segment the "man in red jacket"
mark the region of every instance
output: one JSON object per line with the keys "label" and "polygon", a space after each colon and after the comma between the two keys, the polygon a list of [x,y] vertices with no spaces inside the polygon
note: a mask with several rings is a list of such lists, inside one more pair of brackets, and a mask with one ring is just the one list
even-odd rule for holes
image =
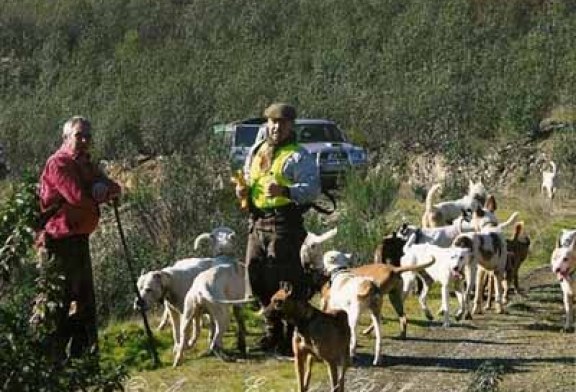
{"label": "man in red jacket", "polygon": [[[97,333],[96,310],[93,277],[89,247],[89,235],[96,229],[99,218],[99,204],[115,199],[120,195],[120,186],[106,177],[102,171],[90,159],[89,150],[92,138],[90,121],[77,115],[68,120],[63,127],[63,144],[47,161],[40,178],[40,206],[44,216],[49,215],[40,237],[49,257],[50,266],[62,277],[61,286],[62,301],[55,314],[55,330],[48,340],[49,355],[57,362],[69,357],[80,357],[84,352],[97,352]],[[70,341],[70,351],[67,356],[66,347]]]}

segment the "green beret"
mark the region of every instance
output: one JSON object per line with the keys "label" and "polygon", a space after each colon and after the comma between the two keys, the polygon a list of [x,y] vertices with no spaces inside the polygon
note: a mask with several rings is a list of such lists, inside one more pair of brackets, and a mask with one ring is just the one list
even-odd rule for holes
{"label": "green beret", "polygon": [[296,109],[291,105],[284,103],[274,103],[264,110],[264,115],[266,118],[277,119],[285,119],[294,120],[296,117]]}

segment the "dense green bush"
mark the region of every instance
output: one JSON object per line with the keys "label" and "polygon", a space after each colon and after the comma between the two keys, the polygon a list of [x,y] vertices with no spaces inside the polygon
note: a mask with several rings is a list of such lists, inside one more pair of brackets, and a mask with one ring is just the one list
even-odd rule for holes
{"label": "dense green bush", "polygon": [[89,355],[56,367],[43,349],[44,343],[53,326],[51,322],[52,309],[57,306],[58,300],[54,283],[59,277],[49,271],[48,266],[37,271],[34,267],[32,247],[33,233],[31,226],[36,219],[38,210],[35,183],[31,176],[25,182],[14,185],[0,211],[0,264],[2,268],[0,279],[0,373],[2,377],[0,381],[0,391],[38,391],[89,390],[108,391],[122,389],[121,383],[127,372],[112,361],[100,361],[97,356]]}
{"label": "dense green bush", "polygon": [[42,162],[57,141],[61,124],[71,115],[81,113],[94,120],[100,156],[112,158],[143,152],[148,154],[203,153],[197,137],[214,123],[257,115],[272,99],[294,101],[303,116],[331,117],[370,147],[385,145],[391,140],[416,141],[460,154],[467,152],[454,139],[484,140],[511,137],[531,131],[555,107],[574,104],[576,50],[572,44],[576,25],[575,8],[572,2],[447,0],[327,1],[306,0],[301,2],[239,0],[155,1],[59,1],[55,11],[39,1],[31,0],[1,3],[0,8],[0,138],[7,146],[9,158],[19,166]]}

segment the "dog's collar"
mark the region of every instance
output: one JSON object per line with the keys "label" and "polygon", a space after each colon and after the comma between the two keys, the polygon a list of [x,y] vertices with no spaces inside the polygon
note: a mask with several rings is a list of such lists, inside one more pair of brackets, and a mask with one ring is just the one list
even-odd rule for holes
{"label": "dog's collar", "polygon": [[343,266],[341,266],[331,271],[330,276],[330,283],[332,284],[336,277],[340,274],[348,271],[348,268]]}

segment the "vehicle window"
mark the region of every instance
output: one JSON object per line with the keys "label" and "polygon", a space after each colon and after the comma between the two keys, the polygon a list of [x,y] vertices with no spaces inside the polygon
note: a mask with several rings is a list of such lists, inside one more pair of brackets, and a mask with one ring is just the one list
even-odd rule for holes
{"label": "vehicle window", "polygon": [[298,141],[302,143],[323,142],[343,142],[345,141],[343,136],[339,129],[333,124],[303,124],[301,125],[296,125],[296,132]]}
{"label": "vehicle window", "polygon": [[258,126],[253,126],[237,125],[235,133],[235,146],[240,147],[249,147],[253,145],[255,141],[258,130]]}

